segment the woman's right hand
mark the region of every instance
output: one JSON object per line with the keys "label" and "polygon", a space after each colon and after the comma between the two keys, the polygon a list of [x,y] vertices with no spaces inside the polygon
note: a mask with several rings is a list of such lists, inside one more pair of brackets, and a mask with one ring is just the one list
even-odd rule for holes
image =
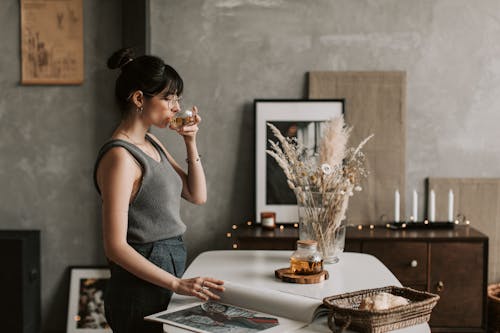
{"label": "woman's right hand", "polygon": [[190,296],[194,296],[204,301],[208,301],[209,299],[218,300],[221,298],[211,291],[218,291],[222,292],[226,289],[222,285],[225,283],[221,280],[213,278],[207,277],[195,277],[197,278],[183,279],[177,279],[174,285],[173,291],[178,294]]}

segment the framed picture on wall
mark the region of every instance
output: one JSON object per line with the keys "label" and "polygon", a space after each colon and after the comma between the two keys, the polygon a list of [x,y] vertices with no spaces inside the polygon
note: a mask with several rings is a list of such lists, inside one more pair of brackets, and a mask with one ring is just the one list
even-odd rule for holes
{"label": "framed picture on wall", "polygon": [[69,85],[82,84],[84,79],[83,19],[83,0],[44,1],[36,0],[20,0],[21,50],[21,83],[25,85],[44,85],[48,84],[59,85]]}
{"label": "framed picture on wall", "polygon": [[260,224],[260,213],[264,211],[276,212],[276,223],[294,223],[298,222],[297,204],[294,192],[289,188],[285,174],[273,158],[265,152],[270,148],[269,140],[276,142],[277,140],[266,123],[271,123],[278,128],[285,137],[295,137],[306,149],[307,154],[313,154],[317,153],[324,128],[327,121],[343,114],[344,110],[344,99],[285,100],[281,99],[271,100],[257,99],[254,101],[255,117],[255,127],[256,199],[256,221]]}
{"label": "framed picture on wall", "polygon": [[104,310],[104,302],[103,298],[107,282],[110,277],[110,272],[108,268],[104,267],[71,267],[67,322],[67,333],[111,333],[112,331],[105,319]]}

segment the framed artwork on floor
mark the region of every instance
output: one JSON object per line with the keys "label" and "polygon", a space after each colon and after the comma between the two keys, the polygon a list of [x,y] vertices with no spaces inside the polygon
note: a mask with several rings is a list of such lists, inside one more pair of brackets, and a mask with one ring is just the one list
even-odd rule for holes
{"label": "framed artwork on floor", "polygon": [[67,321],[67,333],[110,333],[113,332],[106,321],[104,311],[104,294],[107,282],[110,277],[110,272],[108,268],[104,267],[70,267],[70,282]]}
{"label": "framed artwork on floor", "polygon": [[294,192],[289,188],[285,174],[273,158],[265,152],[270,148],[269,140],[276,142],[276,138],[266,123],[271,123],[278,128],[285,137],[296,138],[306,149],[306,154],[313,154],[317,153],[324,128],[326,122],[343,114],[344,110],[344,99],[313,99],[309,100],[279,99],[255,99],[254,103],[255,117],[255,134],[256,202],[255,218],[260,223],[260,213],[264,211],[276,212],[276,223],[294,223],[298,222],[297,204]]}

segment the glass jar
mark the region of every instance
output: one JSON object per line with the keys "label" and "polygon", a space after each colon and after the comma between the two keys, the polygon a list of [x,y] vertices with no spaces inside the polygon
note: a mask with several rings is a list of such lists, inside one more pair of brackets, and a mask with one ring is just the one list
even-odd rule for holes
{"label": "glass jar", "polygon": [[276,213],[274,212],[261,212],[261,222],[262,228],[269,230],[274,230],[276,227]]}
{"label": "glass jar", "polygon": [[317,247],[324,260],[324,264],[330,264],[337,263],[340,259],[340,255],[344,250],[346,226],[345,212],[348,206],[349,195],[344,195],[336,198],[333,193],[323,192],[317,192],[305,190],[301,190],[297,196],[297,202],[299,222],[299,239],[304,240],[313,240],[317,241]]}
{"label": "glass jar", "polygon": [[176,113],[170,122],[170,127],[174,129],[179,129],[184,126],[188,126],[194,124],[195,122],[195,115],[192,110],[183,110],[185,111],[180,111]]}
{"label": "glass jar", "polygon": [[323,271],[323,259],[321,255],[317,249],[317,242],[313,240],[297,240],[297,250],[293,252],[290,258],[290,269],[293,274],[304,275],[308,275],[315,274],[319,273]]}

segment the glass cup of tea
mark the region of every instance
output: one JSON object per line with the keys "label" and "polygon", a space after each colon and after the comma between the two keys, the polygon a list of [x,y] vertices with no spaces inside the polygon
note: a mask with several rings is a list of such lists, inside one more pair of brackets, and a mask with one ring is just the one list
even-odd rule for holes
{"label": "glass cup of tea", "polygon": [[173,117],[170,122],[170,127],[173,129],[177,130],[183,127],[184,126],[189,126],[195,124],[196,120],[196,115],[194,111],[192,110],[185,109],[178,112]]}

